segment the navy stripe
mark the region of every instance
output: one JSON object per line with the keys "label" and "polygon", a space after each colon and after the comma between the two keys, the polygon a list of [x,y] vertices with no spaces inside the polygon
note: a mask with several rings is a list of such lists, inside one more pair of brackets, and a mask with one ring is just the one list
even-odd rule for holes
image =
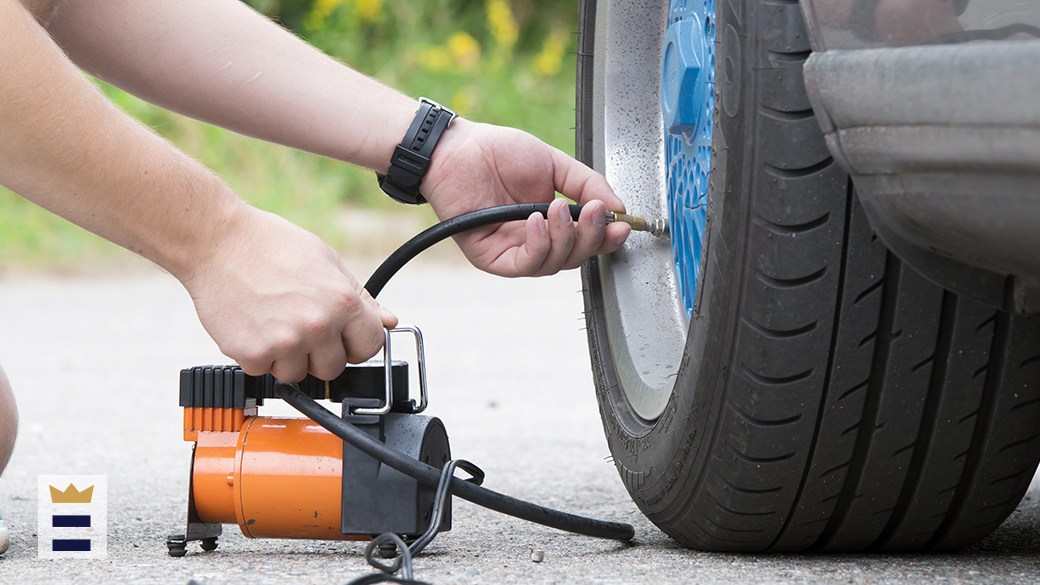
{"label": "navy stripe", "polygon": [[91,541],[88,539],[54,539],[52,543],[52,550],[55,552],[89,552],[91,549]]}
{"label": "navy stripe", "polygon": [[52,515],[52,527],[91,527],[91,515]]}

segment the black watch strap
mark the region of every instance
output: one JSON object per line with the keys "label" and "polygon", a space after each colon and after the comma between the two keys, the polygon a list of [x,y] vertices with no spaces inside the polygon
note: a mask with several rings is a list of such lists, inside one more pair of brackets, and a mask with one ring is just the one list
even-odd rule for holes
{"label": "black watch strap", "polygon": [[456,116],[455,112],[429,99],[420,98],[420,106],[403,140],[394,151],[389,169],[386,175],[377,175],[380,187],[392,198],[405,204],[421,204],[427,202],[419,190],[422,179],[428,170],[432,154],[439,140]]}

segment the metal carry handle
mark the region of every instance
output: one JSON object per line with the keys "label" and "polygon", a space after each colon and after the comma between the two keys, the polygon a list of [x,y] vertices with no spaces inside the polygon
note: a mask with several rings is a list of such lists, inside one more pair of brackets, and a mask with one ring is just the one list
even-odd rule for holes
{"label": "metal carry handle", "polygon": [[417,414],[422,412],[427,408],[428,398],[425,359],[424,346],[422,334],[417,326],[402,326],[397,328],[384,330],[385,339],[383,351],[385,396],[383,405],[377,408],[357,408],[352,411],[353,414],[364,415],[375,415],[382,416],[388,414],[392,409],[393,391],[391,333],[410,332],[415,339],[419,378],[419,405],[413,407],[412,413]]}

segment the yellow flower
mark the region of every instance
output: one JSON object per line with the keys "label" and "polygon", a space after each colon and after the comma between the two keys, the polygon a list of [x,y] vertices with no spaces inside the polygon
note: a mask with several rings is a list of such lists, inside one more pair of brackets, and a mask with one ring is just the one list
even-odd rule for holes
{"label": "yellow flower", "polygon": [[462,115],[473,110],[477,102],[477,96],[475,90],[471,87],[465,86],[458,89],[452,96],[449,102],[451,109]]}
{"label": "yellow flower", "polygon": [[316,0],[311,9],[305,16],[305,26],[310,30],[318,30],[322,28],[327,18],[338,6],[342,4],[343,0]]}
{"label": "yellow flower", "polygon": [[425,69],[436,72],[443,71],[449,68],[452,64],[452,58],[447,49],[440,47],[432,47],[421,52],[418,57],[419,64]]}
{"label": "yellow flower", "polygon": [[455,32],[449,39],[447,44],[449,52],[456,63],[460,68],[466,69],[470,69],[478,63],[480,56],[480,45],[472,36],[464,32]]}
{"label": "yellow flower", "polygon": [[568,35],[565,31],[557,29],[551,32],[547,37],[540,52],[534,57],[532,68],[537,75],[546,76],[552,76],[558,73],[561,67],[562,61],[566,51],[568,39]]}
{"label": "yellow flower", "polygon": [[[373,22],[379,17],[382,9],[383,0],[356,0],[355,11],[356,15],[362,20],[368,22]],[[339,2],[343,0],[324,0],[327,1],[334,1]]]}
{"label": "yellow flower", "polygon": [[342,4],[343,0],[316,0],[313,6],[312,10],[327,16],[340,5]]}
{"label": "yellow flower", "polygon": [[488,0],[486,6],[486,10],[489,28],[492,36],[498,44],[509,49],[516,43],[518,36],[518,28],[511,9],[506,0]]}

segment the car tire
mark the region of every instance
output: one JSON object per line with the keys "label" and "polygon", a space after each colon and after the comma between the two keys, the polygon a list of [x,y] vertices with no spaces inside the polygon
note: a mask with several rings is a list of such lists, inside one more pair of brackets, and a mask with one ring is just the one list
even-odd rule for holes
{"label": "car tire", "polygon": [[[695,268],[687,256],[648,242],[648,235],[634,233],[620,254],[590,260],[583,268],[588,337],[601,416],[614,464],[637,506],[651,521],[684,546],[713,551],[907,551],[953,549],[976,543],[1001,524],[1025,494],[1040,459],[1040,332],[1038,322],[987,307],[935,286],[894,256],[869,228],[850,181],[829,154],[803,87],[801,68],[811,51],[798,2],[738,0],[707,0],[706,24],[714,31],[715,79],[706,226],[696,245],[702,252]],[[577,114],[577,156],[606,175],[634,213],[656,214],[676,196],[657,163],[663,130],[655,87],[640,98],[642,66],[632,53],[656,54],[658,70],[668,10],[661,3],[583,0],[580,9]],[[677,254],[680,270],[696,268],[696,291],[685,324],[644,326],[674,308],[667,302],[680,294],[667,266],[644,278],[643,265],[673,261]],[[625,161],[650,155],[650,163]]]}

